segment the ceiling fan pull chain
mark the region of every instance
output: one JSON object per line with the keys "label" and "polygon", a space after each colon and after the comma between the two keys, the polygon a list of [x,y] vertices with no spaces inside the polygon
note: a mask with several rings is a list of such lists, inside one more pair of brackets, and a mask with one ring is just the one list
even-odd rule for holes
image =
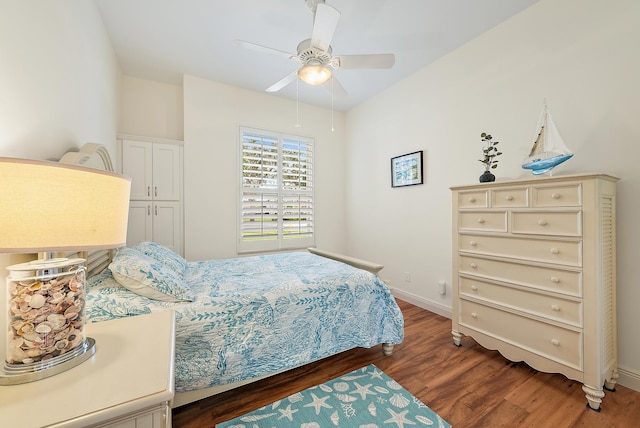
{"label": "ceiling fan pull chain", "polygon": [[334,79],[332,76],[331,81],[331,127],[331,131],[334,132]]}
{"label": "ceiling fan pull chain", "polygon": [[298,128],[300,127],[299,120],[299,79],[296,79],[296,122],[295,127]]}

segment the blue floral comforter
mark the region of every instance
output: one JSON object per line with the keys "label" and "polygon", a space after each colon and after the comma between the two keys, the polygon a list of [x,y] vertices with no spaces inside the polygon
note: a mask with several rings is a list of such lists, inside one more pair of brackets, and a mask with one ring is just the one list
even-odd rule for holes
{"label": "blue floral comforter", "polygon": [[176,391],[181,392],[234,382],[291,368],[356,347],[369,347],[382,343],[399,344],[404,338],[404,322],[402,314],[387,286],[375,275],[340,262],[304,252],[205,261],[189,262],[183,277],[193,296],[193,301],[175,303],[149,299],[127,290],[115,281],[109,270],[90,279],[87,293],[86,312],[89,321],[93,322],[169,309],[176,311]]}

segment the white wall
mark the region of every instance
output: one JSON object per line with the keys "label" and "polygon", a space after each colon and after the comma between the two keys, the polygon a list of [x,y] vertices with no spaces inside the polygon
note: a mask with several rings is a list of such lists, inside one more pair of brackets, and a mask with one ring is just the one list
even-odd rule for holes
{"label": "white wall", "polygon": [[332,122],[332,111],[303,104],[299,105],[299,127],[295,126],[297,122],[296,103],[268,94],[246,90],[186,75],[183,83],[184,97],[184,148],[185,170],[184,176],[185,226],[185,256],[189,260],[231,257],[236,256],[236,236],[239,183],[238,150],[239,126],[246,126],[315,138],[315,166],[316,170],[315,193],[316,245],[321,248],[344,252],[346,248],[346,232],[344,207],[345,189],[345,137],[344,113],[334,112],[333,119],[335,131],[331,132]]}
{"label": "white wall", "polygon": [[[115,141],[119,114],[120,70],[100,16],[93,2],[81,0],[53,0],[44,2],[36,0],[3,1],[0,7],[0,156],[56,160],[69,149],[78,148],[87,142],[103,143],[115,157]],[[32,256],[0,254],[0,284],[4,284],[8,265],[25,261]],[[0,307],[4,307],[5,292],[0,292]],[[5,316],[0,316],[0,331],[4,331]]]}
{"label": "white wall", "polygon": [[113,154],[118,119],[120,74],[116,58],[98,12],[93,2],[78,0],[58,0],[43,2],[35,0],[1,2],[0,16],[0,155],[44,159],[57,159],[68,149],[81,146],[85,141],[105,144]]}
{"label": "white wall", "polygon": [[[554,173],[586,171],[608,172],[621,177],[618,187],[618,307],[621,383],[640,390],[640,343],[637,339],[637,327],[640,323],[640,288],[636,285],[640,272],[636,246],[640,239],[640,225],[636,219],[640,206],[639,138],[640,134],[640,54],[640,2],[629,0],[602,2],[571,0],[543,0],[533,6],[351,111],[347,115],[347,208],[348,252],[352,256],[377,260],[386,266],[382,273],[402,295],[425,307],[450,313],[451,295],[439,296],[436,284],[441,278],[451,284],[451,185],[477,182],[482,170],[480,132],[489,132],[499,141],[504,154],[495,173],[499,180],[526,174],[520,166],[532,143],[539,112],[545,99],[565,141],[575,154],[574,158],[557,168]],[[426,180],[424,186],[390,189],[389,157],[417,150],[425,150]],[[411,272],[411,282],[404,282],[404,272]]]}
{"label": "white wall", "polygon": [[123,134],[136,135],[150,137],[156,137],[173,140],[184,140],[184,130],[183,91],[181,86],[127,76],[122,76],[122,114],[119,131]]}

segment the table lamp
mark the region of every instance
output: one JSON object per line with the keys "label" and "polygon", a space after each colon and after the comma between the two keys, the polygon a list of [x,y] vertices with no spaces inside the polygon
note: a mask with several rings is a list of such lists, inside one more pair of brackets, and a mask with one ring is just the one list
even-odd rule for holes
{"label": "table lamp", "polygon": [[54,258],[54,252],[66,252],[116,248],[125,245],[126,239],[130,185],[130,178],[106,171],[52,162],[0,157],[0,253],[39,253],[39,260],[9,266],[7,281],[7,318],[5,360],[0,375],[0,385],[9,385],[29,382],[48,377],[69,369],[87,360],[95,353],[96,345],[94,339],[85,337],[85,260],[80,258]]}

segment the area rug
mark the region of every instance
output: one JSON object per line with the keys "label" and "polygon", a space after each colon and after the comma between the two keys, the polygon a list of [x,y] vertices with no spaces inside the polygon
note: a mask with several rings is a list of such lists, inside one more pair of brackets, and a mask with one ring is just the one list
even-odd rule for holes
{"label": "area rug", "polygon": [[404,428],[420,426],[449,427],[452,426],[374,365],[370,365],[337,378],[282,399],[242,416],[217,425],[216,428],[319,428],[342,427],[370,428],[395,427]]}

